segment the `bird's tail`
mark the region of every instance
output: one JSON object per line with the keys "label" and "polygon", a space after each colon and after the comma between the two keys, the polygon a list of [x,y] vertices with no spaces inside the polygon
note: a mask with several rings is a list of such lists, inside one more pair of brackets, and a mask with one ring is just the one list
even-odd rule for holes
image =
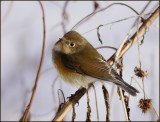
{"label": "bird's tail", "polygon": [[117,84],[118,86],[130,94],[130,95],[135,96],[137,95],[135,94],[140,92],[135,88],[128,84],[129,83],[124,82],[124,84]]}

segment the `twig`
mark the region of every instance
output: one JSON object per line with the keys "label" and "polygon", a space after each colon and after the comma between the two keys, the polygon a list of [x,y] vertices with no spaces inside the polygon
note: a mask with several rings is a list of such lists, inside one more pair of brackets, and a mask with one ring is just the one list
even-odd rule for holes
{"label": "twig", "polygon": [[86,120],[87,122],[91,122],[90,118],[91,116],[91,108],[89,104],[89,100],[90,102],[89,98],[88,89],[86,93],[87,93],[87,116]]}
{"label": "twig", "polygon": [[74,122],[76,115],[75,111],[75,107],[73,107],[72,120],[72,122]]}
{"label": "twig", "polygon": [[60,106],[60,97],[59,92],[61,91],[64,101],[63,100],[64,104],[66,102],[64,94],[62,90],[60,89],[58,89],[58,93],[59,103]]}
{"label": "twig", "polygon": [[[76,92],[74,96],[75,96],[74,99],[71,99],[68,101],[66,103],[59,113],[57,113],[59,114],[55,116],[54,121],[61,121],[63,118],[72,108],[80,99],[85,93],[86,91],[86,89],[82,88],[80,89]],[[149,27],[153,22],[159,15],[159,8],[157,8],[155,12],[142,24],[139,30],[139,38],[143,36],[147,28],[149,28]],[[137,35],[136,33],[128,40],[132,40],[127,42],[129,43],[126,43],[123,47],[122,51],[118,57],[119,57],[118,59],[122,57],[127,51],[137,40]],[[108,59],[108,63],[112,66],[115,62],[115,53]]]}
{"label": "twig", "polygon": [[[143,13],[149,5],[151,2],[152,1],[148,1],[148,2],[145,6],[140,13],[140,14],[144,14]],[[140,17],[138,17],[133,24],[132,27],[134,27],[139,18]]]}
{"label": "twig", "polygon": [[137,11],[130,6],[126,4],[122,3],[115,3],[108,5],[108,6],[97,11],[95,11],[91,13],[82,19],[77,23],[73,26],[71,30],[72,30],[82,22],[91,16],[93,16],[98,13],[105,10],[114,5],[121,5],[125,6],[129,8],[133,11],[138,15],[140,15]]}
{"label": "twig", "polygon": [[10,13],[12,8],[13,8],[13,5],[14,1],[11,1],[7,11],[6,14],[3,19],[1,23],[1,27],[7,19]]}
{"label": "twig", "polygon": [[110,110],[109,99],[109,95],[104,83],[103,81],[102,83],[102,88],[105,102],[106,108],[106,113],[107,111],[106,117],[106,121],[110,121]]}
{"label": "twig", "polygon": [[126,121],[130,120],[128,118],[127,110],[124,100],[124,98],[121,87],[120,90],[120,94],[123,106],[126,119]]}
{"label": "twig", "polygon": [[117,51],[117,48],[109,46],[101,46],[94,49],[98,49],[107,48],[113,49]]}
{"label": "twig", "polygon": [[94,84],[92,86],[94,90],[95,96],[96,105],[97,115],[97,121],[99,121],[99,115],[98,106],[97,97],[96,90]]}
{"label": "twig", "polygon": [[139,33],[138,36],[136,31],[133,36],[129,39],[127,40],[120,52],[118,56],[117,54],[117,59],[115,56],[116,54],[115,52],[110,58],[109,58],[107,62],[111,65],[114,65],[112,64],[116,61],[115,58],[116,58],[117,60],[125,54],[136,41],[137,43],[137,36],[138,38],[138,39],[142,37],[146,31],[153,22],[159,15],[159,6],[150,17],[146,20],[144,22],[139,29]]}
{"label": "twig", "polygon": [[[116,23],[127,20],[133,18],[142,16],[146,15],[150,15],[152,13],[147,13],[149,14],[139,15],[132,16],[125,18],[121,19],[111,22],[101,25],[101,27],[102,27],[112,24]],[[81,34],[83,35],[97,29],[97,27],[92,29],[91,29]],[[99,26],[99,28],[100,28],[100,27]]]}
{"label": "twig", "polygon": [[43,38],[43,44],[41,58],[39,67],[36,78],[35,85],[34,84],[32,95],[29,103],[24,113],[22,121],[27,121],[28,119],[29,114],[30,110],[33,100],[36,90],[38,82],[40,75],[40,71],[41,73],[42,66],[44,59],[45,44],[46,33],[45,24],[45,15],[43,6],[40,0],[39,2],[40,6],[41,6],[43,17],[43,35],[44,33]]}
{"label": "twig", "polygon": [[65,116],[73,107],[80,99],[86,92],[86,89],[81,87],[79,90],[77,90],[75,94],[70,97],[69,101],[68,101],[64,104],[62,109],[57,113],[53,120],[54,121],[62,121],[62,120]]}

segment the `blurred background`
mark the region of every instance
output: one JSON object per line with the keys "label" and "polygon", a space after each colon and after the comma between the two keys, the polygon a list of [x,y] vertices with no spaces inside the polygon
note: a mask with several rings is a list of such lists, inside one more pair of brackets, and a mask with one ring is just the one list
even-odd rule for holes
{"label": "blurred background", "polygon": [[[42,12],[39,3],[36,1],[1,1],[1,26],[1,117],[2,121],[7,121],[12,120],[16,121],[20,119],[26,107],[29,102],[40,62],[43,37],[43,33]],[[55,81],[56,76],[57,78],[57,72],[52,63],[52,56],[51,52],[55,42],[64,35],[64,28],[68,31],[81,19],[95,10],[105,7],[115,1],[98,1],[96,5],[94,1],[69,1],[65,10],[65,19],[63,15],[63,10],[66,3],[65,1],[42,1],[45,10],[46,28],[46,41],[44,61],[36,92],[30,113],[30,120],[46,120],[51,121],[54,117],[56,112],[56,108],[59,104],[58,95],[58,89],[62,89],[66,99],[78,89],[78,87],[71,86],[59,78]],[[76,28],[75,30],[84,36],[94,47],[105,46],[112,46],[118,48],[125,37],[131,28],[137,17],[105,26],[100,28],[100,34],[103,42],[102,46],[98,40],[96,28],[100,25],[137,15],[131,10],[125,6],[115,5],[110,8],[97,14],[86,21]],[[146,95],[150,98],[157,112],[159,113],[159,25],[159,19],[156,19],[154,23],[147,30],[145,34],[144,41],[140,48],[142,63],[142,69],[146,71],[147,69],[148,76],[144,80]],[[130,96],[129,104],[130,110],[130,119],[133,121],[140,120],[146,121],[157,120],[158,118],[152,107],[144,114],[138,106],[140,99],[144,97],[143,92],[134,80],[131,85],[135,87],[141,92],[135,97]],[[124,66],[123,69],[123,79],[129,84],[132,76],[136,78],[138,82],[142,85],[141,79],[135,76],[134,71],[135,66],[139,67],[138,46],[136,42],[123,57]],[[110,107],[111,112],[110,116],[110,120],[125,120],[124,110],[120,99],[117,93],[117,87],[106,83],[106,87],[109,93]],[[99,120],[104,121],[106,117],[106,112],[103,94],[100,82],[96,82],[95,85],[98,100]],[[87,98],[85,94],[79,102],[79,106],[75,104],[76,120],[85,121],[87,112]],[[93,89],[92,87],[89,91],[91,111],[91,120],[96,122],[97,116],[95,102],[95,97]],[[117,2],[121,2],[129,5],[140,13],[148,1],[116,1]],[[107,59],[115,52],[113,49],[99,49],[98,51]],[[152,1],[144,12],[144,14],[150,13],[160,3],[157,1]],[[72,111],[70,111],[64,119],[70,121],[72,117]],[[3,21],[7,13],[8,9],[11,9],[5,21]],[[65,26],[63,27],[61,23],[64,23]],[[87,32],[92,29],[95,29],[93,31]],[[63,102],[62,98],[59,102]]]}

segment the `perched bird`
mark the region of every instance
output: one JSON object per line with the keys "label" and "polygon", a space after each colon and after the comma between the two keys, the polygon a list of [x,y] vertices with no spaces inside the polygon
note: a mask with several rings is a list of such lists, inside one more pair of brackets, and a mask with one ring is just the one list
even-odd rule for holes
{"label": "perched bird", "polygon": [[52,51],[52,57],[53,63],[57,69],[58,73],[63,80],[69,83],[77,85],[84,87],[87,87],[89,83],[91,83],[95,81],[108,81],[113,83],[127,92],[133,96],[136,96],[136,93],[139,93],[139,91],[124,81],[116,72],[107,62],[103,57],[102,55],[98,53],[96,49],[83,37],[78,33],[75,31],[70,31],[64,35],[63,38],[61,38],[56,42]]}

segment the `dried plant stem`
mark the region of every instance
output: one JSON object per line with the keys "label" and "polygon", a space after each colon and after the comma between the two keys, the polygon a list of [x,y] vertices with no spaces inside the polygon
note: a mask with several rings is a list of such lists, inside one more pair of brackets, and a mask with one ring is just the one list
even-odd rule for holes
{"label": "dried plant stem", "polygon": [[[148,2],[144,7],[140,13],[140,14],[144,14],[143,13],[147,8],[151,2],[152,1],[148,1]],[[137,21],[138,21],[139,17],[138,17],[133,24],[132,28],[133,27],[135,26]]]}
{"label": "dried plant stem", "polygon": [[[101,25],[101,27],[102,27],[112,24],[120,22],[126,20],[137,17],[144,16],[142,15],[134,15],[136,16],[132,16],[118,20],[114,21]],[[91,29],[81,34],[83,35],[97,29],[97,27],[92,29]],[[152,13],[147,13],[149,14],[143,14],[146,15],[150,15]]]}
{"label": "dried plant stem", "polygon": [[90,99],[89,98],[89,94],[87,89],[87,116],[86,120],[87,122],[91,122],[91,118],[90,120],[91,114],[91,108],[89,104]]}
{"label": "dried plant stem", "polygon": [[28,119],[29,114],[30,110],[33,100],[36,90],[38,82],[40,75],[40,73],[41,71],[44,58],[45,44],[46,33],[45,24],[45,15],[43,6],[40,0],[39,2],[40,6],[41,6],[43,17],[43,44],[41,58],[39,68],[37,74],[35,83],[33,89],[32,95],[29,103],[24,113],[21,121],[27,121]]}
{"label": "dried plant stem", "polygon": [[7,11],[6,14],[3,19],[1,23],[1,27],[7,19],[10,13],[12,8],[13,8],[13,5],[14,1],[11,1]]}
{"label": "dried plant stem", "polygon": [[124,100],[124,98],[121,87],[120,90],[120,94],[123,106],[126,119],[126,121],[130,120],[128,118],[127,110]]}
{"label": "dried plant stem", "polygon": [[146,31],[149,27],[159,15],[159,6],[150,17],[146,20],[144,22],[139,29],[139,31],[138,36],[136,31],[135,33],[131,38],[127,40],[125,44],[123,46],[119,54],[119,56],[118,54],[116,58],[116,53],[115,53],[109,58],[107,62],[111,65],[113,65],[116,60],[114,59],[118,59],[117,60],[121,58],[130,48],[133,44],[135,44],[136,41],[137,43],[137,39],[141,38],[145,33]]}
{"label": "dried plant stem", "polygon": [[77,102],[78,104],[78,102],[82,96],[86,93],[86,89],[81,87],[78,91],[75,91],[77,92],[73,95],[71,97],[63,106],[61,110],[57,113],[53,120],[54,121],[62,121],[63,119],[66,115],[73,107]]}
{"label": "dried plant stem", "polygon": [[102,84],[102,88],[105,101],[106,109],[107,114],[106,115],[106,121],[110,121],[110,110],[109,99],[109,95],[104,83],[103,81]]}
{"label": "dried plant stem", "polygon": [[[159,6],[150,17],[146,20],[144,22],[141,26],[139,30],[139,35],[136,34],[138,33],[135,33],[127,42],[129,43],[125,43],[122,49],[120,54],[116,56],[118,56],[117,60],[118,59],[120,59],[137,40],[137,36],[140,36],[138,38],[142,37],[144,34],[147,28],[149,28],[149,27],[153,22],[159,15]],[[86,92],[86,89],[82,88],[81,89],[77,91],[74,95],[75,96],[74,99],[72,99],[66,102],[66,103],[63,107],[55,117],[53,120],[56,121],[61,121],[63,118],[72,108],[81,98]],[[115,52],[108,60],[107,62],[112,66],[115,62]]]}
{"label": "dried plant stem", "polygon": [[73,107],[72,120],[72,122],[74,122],[76,115],[75,111],[75,107]]}
{"label": "dried plant stem", "polygon": [[97,11],[95,11],[88,15],[82,19],[77,23],[73,26],[71,30],[72,30],[81,23],[88,18],[95,15],[96,14],[109,8],[114,5],[121,5],[125,6],[129,8],[133,11],[138,15],[140,15],[137,11],[130,6],[126,4],[122,3],[115,3],[108,5],[108,6]]}
{"label": "dried plant stem", "polygon": [[94,90],[95,96],[96,105],[97,115],[97,121],[99,121],[99,115],[98,106],[97,97],[96,90],[94,84],[92,86]]}
{"label": "dried plant stem", "polygon": [[[144,90],[139,83],[134,77],[131,77],[131,80],[134,79],[142,91],[144,92],[145,96],[145,98],[146,96],[148,100],[149,98],[146,94]],[[159,120],[159,115],[154,106],[152,103],[152,102],[151,100],[151,104],[153,108],[153,109],[155,112]]]}
{"label": "dried plant stem", "polygon": [[107,48],[113,49],[117,51],[117,48],[109,46],[99,46],[101,47],[97,47],[96,49]]}

